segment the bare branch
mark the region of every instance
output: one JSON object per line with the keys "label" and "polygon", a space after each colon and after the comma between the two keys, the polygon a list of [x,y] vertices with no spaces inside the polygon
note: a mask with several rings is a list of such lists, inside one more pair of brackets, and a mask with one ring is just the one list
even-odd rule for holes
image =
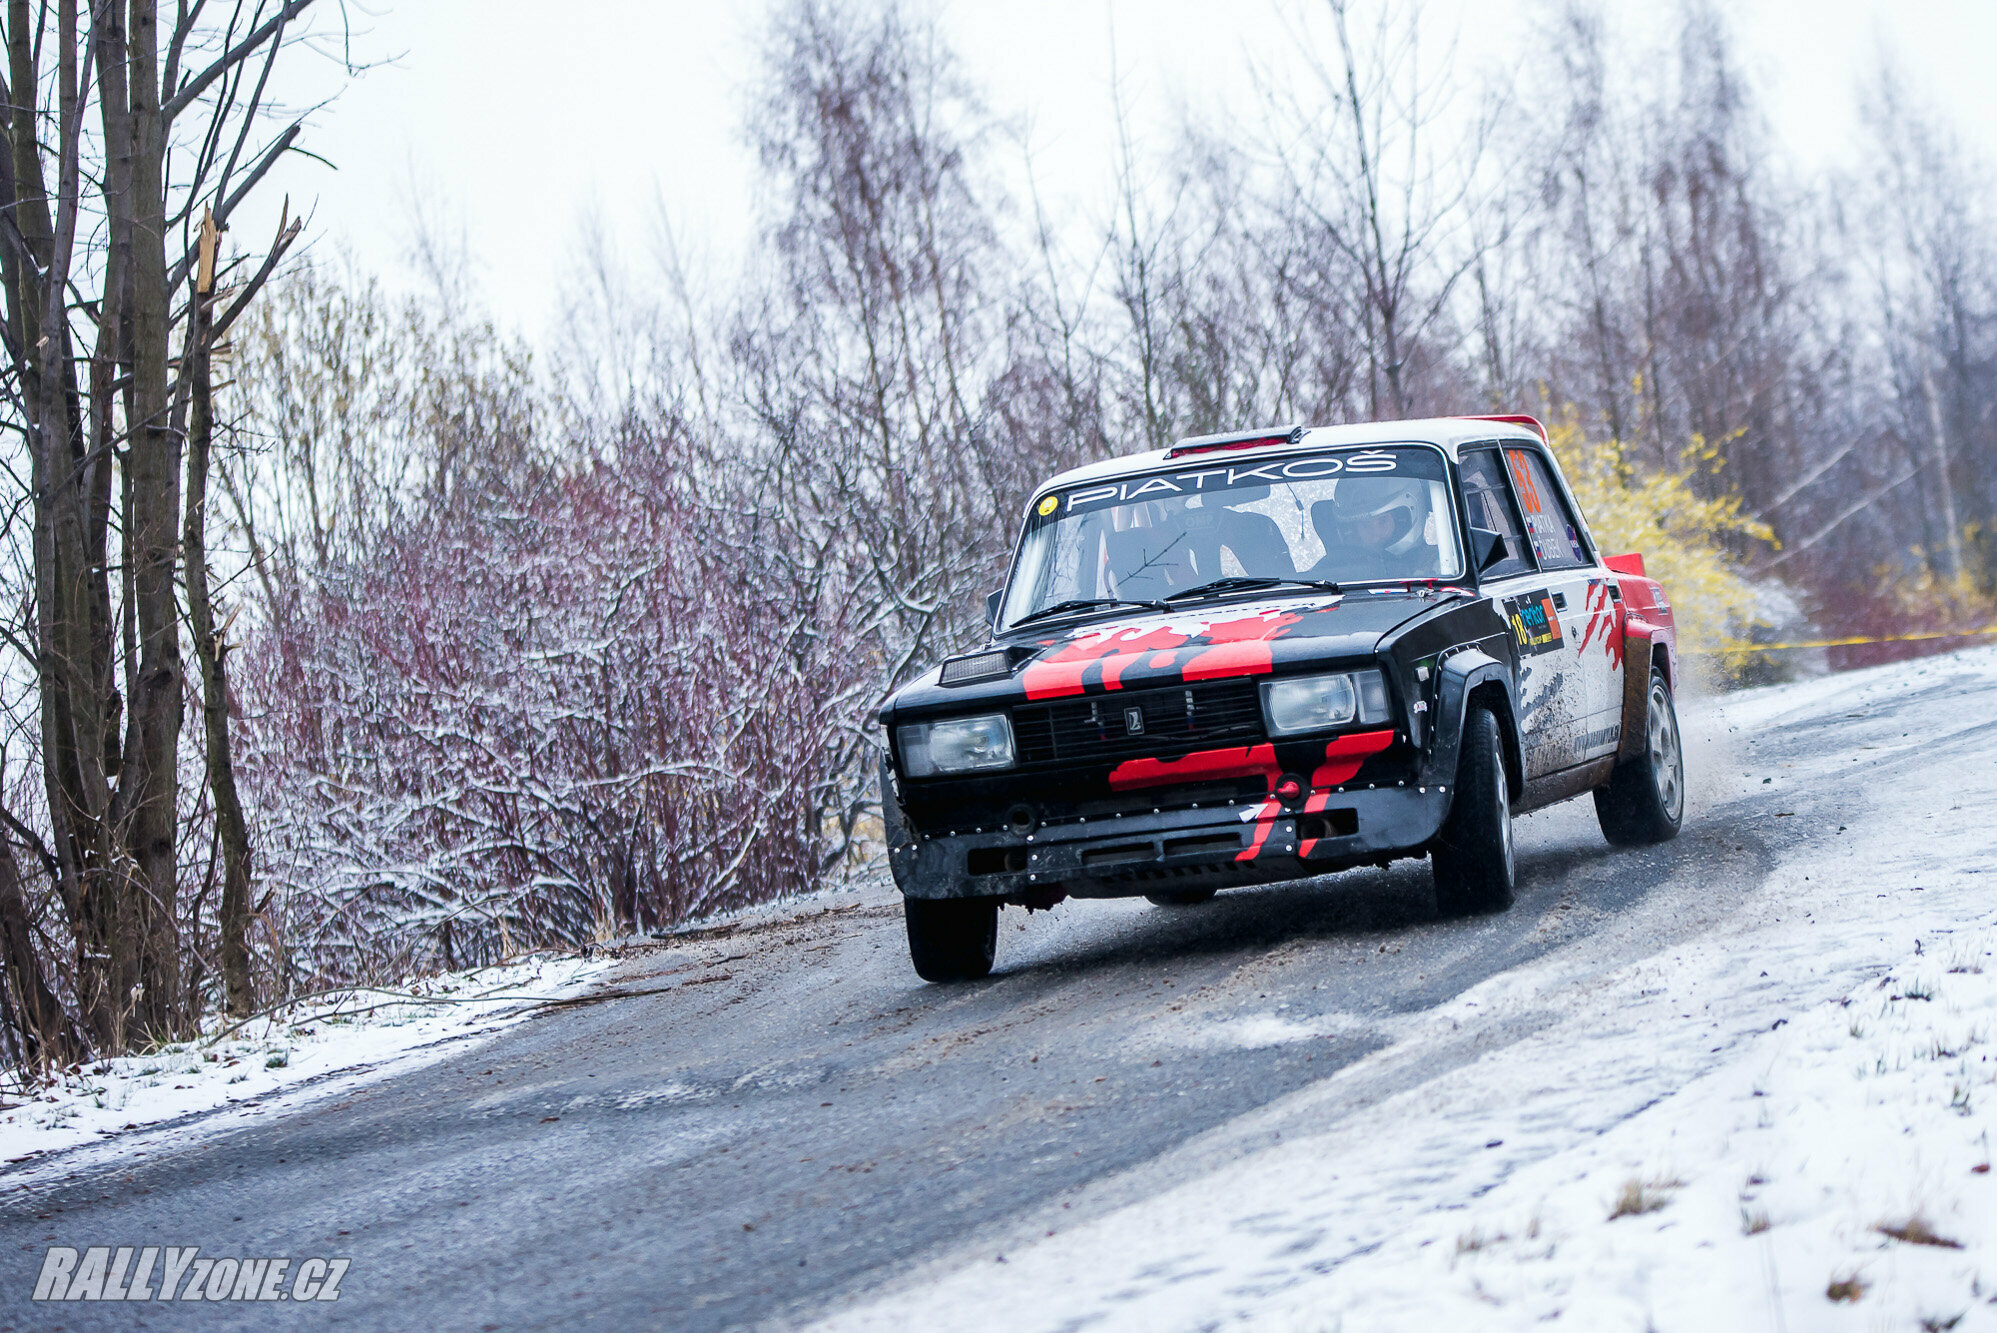
{"label": "bare branch", "polygon": [[163,122],[170,124],[217,79],[280,32],[287,23],[310,7],[315,0],[287,0],[278,13],[255,28],[239,42],[227,50],[205,69],[193,76],[168,99],[164,101],[161,112]]}

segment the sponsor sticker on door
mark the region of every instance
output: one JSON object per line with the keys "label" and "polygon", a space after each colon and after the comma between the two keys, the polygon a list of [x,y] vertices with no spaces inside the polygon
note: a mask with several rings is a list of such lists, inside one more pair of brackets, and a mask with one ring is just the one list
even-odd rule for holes
{"label": "sponsor sticker on door", "polygon": [[1564,644],[1560,622],[1548,591],[1542,590],[1504,600],[1504,608],[1520,652],[1535,655],[1559,650]]}

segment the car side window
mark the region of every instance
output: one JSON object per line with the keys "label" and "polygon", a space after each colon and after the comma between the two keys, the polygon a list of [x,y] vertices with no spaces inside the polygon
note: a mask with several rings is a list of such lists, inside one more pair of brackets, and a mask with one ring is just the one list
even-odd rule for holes
{"label": "car side window", "polygon": [[1545,462],[1534,450],[1509,446],[1503,452],[1523,510],[1526,532],[1542,569],[1574,568],[1588,565],[1590,561],[1579,528]]}
{"label": "car side window", "polygon": [[1485,579],[1500,578],[1531,571],[1535,566],[1496,449],[1467,451],[1460,456],[1459,465],[1466,511],[1472,526],[1499,533],[1506,557],[1480,576]]}

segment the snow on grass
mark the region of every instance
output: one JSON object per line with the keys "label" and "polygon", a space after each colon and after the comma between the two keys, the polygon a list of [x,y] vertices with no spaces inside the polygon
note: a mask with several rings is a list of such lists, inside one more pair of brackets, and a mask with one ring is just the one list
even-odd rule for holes
{"label": "snow on grass", "polygon": [[491,1033],[519,1019],[541,1002],[575,994],[615,965],[615,959],[536,955],[510,964],[433,976],[396,991],[364,989],[319,996],[249,1022],[232,1032],[211,1020],[211,1036],[136,1055],[98,1061],[62,1075],[52,1086],[0,1089],[0,1160],[11,1163],[327,1081],[330,1076],[405,1067],[415,1059],[440,1054],[458,1039]]}
{"label": "snow on grass", "polygon": [[[1124,1203],[1112,1184],[1097,1207],[1088,1188],[1004,1241],[980,1241],[825,1321],[836,1330],[968,1325],[1014,1329],[1398,1329],[1757,1330],[1997,1328],[1997,1170],[1991,1169],[1997,1100],[1997,649],[1983,649],[1730,696],[1686,716],[1695,795],[1708,809],[1770,793],[1775,802],[1733,804],[1727,828],[1764,822],[1799,834],[1736,900],[1658,889],[1576,944],[1493,978],[1398,1029],[1392,1045],[1206,1136],[1242,1142],[1279,1127],[1281,1143]],[[1727,875],[1740,834],[1701,829],[1697,806],[1673,855],[1683,876]],[[1819,751],[1769,743],[1779,730],[1826,737]]]}
{"label": "snow on grass", "polygon": [[1997,1105],[1997,932],[1985,928],[1801,1016],[1754,1050],[1603,1135],[1530,1167],[1486,1197],[1401,1235],[1341,1272],[1335,1288],[1252,1321],[1276,1328],[1399,1328],[1459,1317],[1481,1328],[1701,1329],[1942,1328],[1973,1310],[1987,1327],[1997,1287],[1997,1180],[1992,1180],[1992,1112]]}

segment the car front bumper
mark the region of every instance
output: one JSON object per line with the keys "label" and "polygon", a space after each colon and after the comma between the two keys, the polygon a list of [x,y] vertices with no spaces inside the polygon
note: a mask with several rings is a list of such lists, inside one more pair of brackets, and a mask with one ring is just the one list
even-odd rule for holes
{"label": "car front bumper", "polygon": [[1401,783],[1379,788],[1317,792],[1292,803],[1252,799],[1177,808],[1147,808],[1041,824],[1029,831],[1006,827],[935,832],[889,849],[896,885],[910,898],[937,899],[997,896],[1020,902],[1049,901],[1063,894],[1076,897],[1131,897],[1173,886],[1222,886],[1312,875],[1422,853],[1447,816],[1450,797],[1447,787]]}

